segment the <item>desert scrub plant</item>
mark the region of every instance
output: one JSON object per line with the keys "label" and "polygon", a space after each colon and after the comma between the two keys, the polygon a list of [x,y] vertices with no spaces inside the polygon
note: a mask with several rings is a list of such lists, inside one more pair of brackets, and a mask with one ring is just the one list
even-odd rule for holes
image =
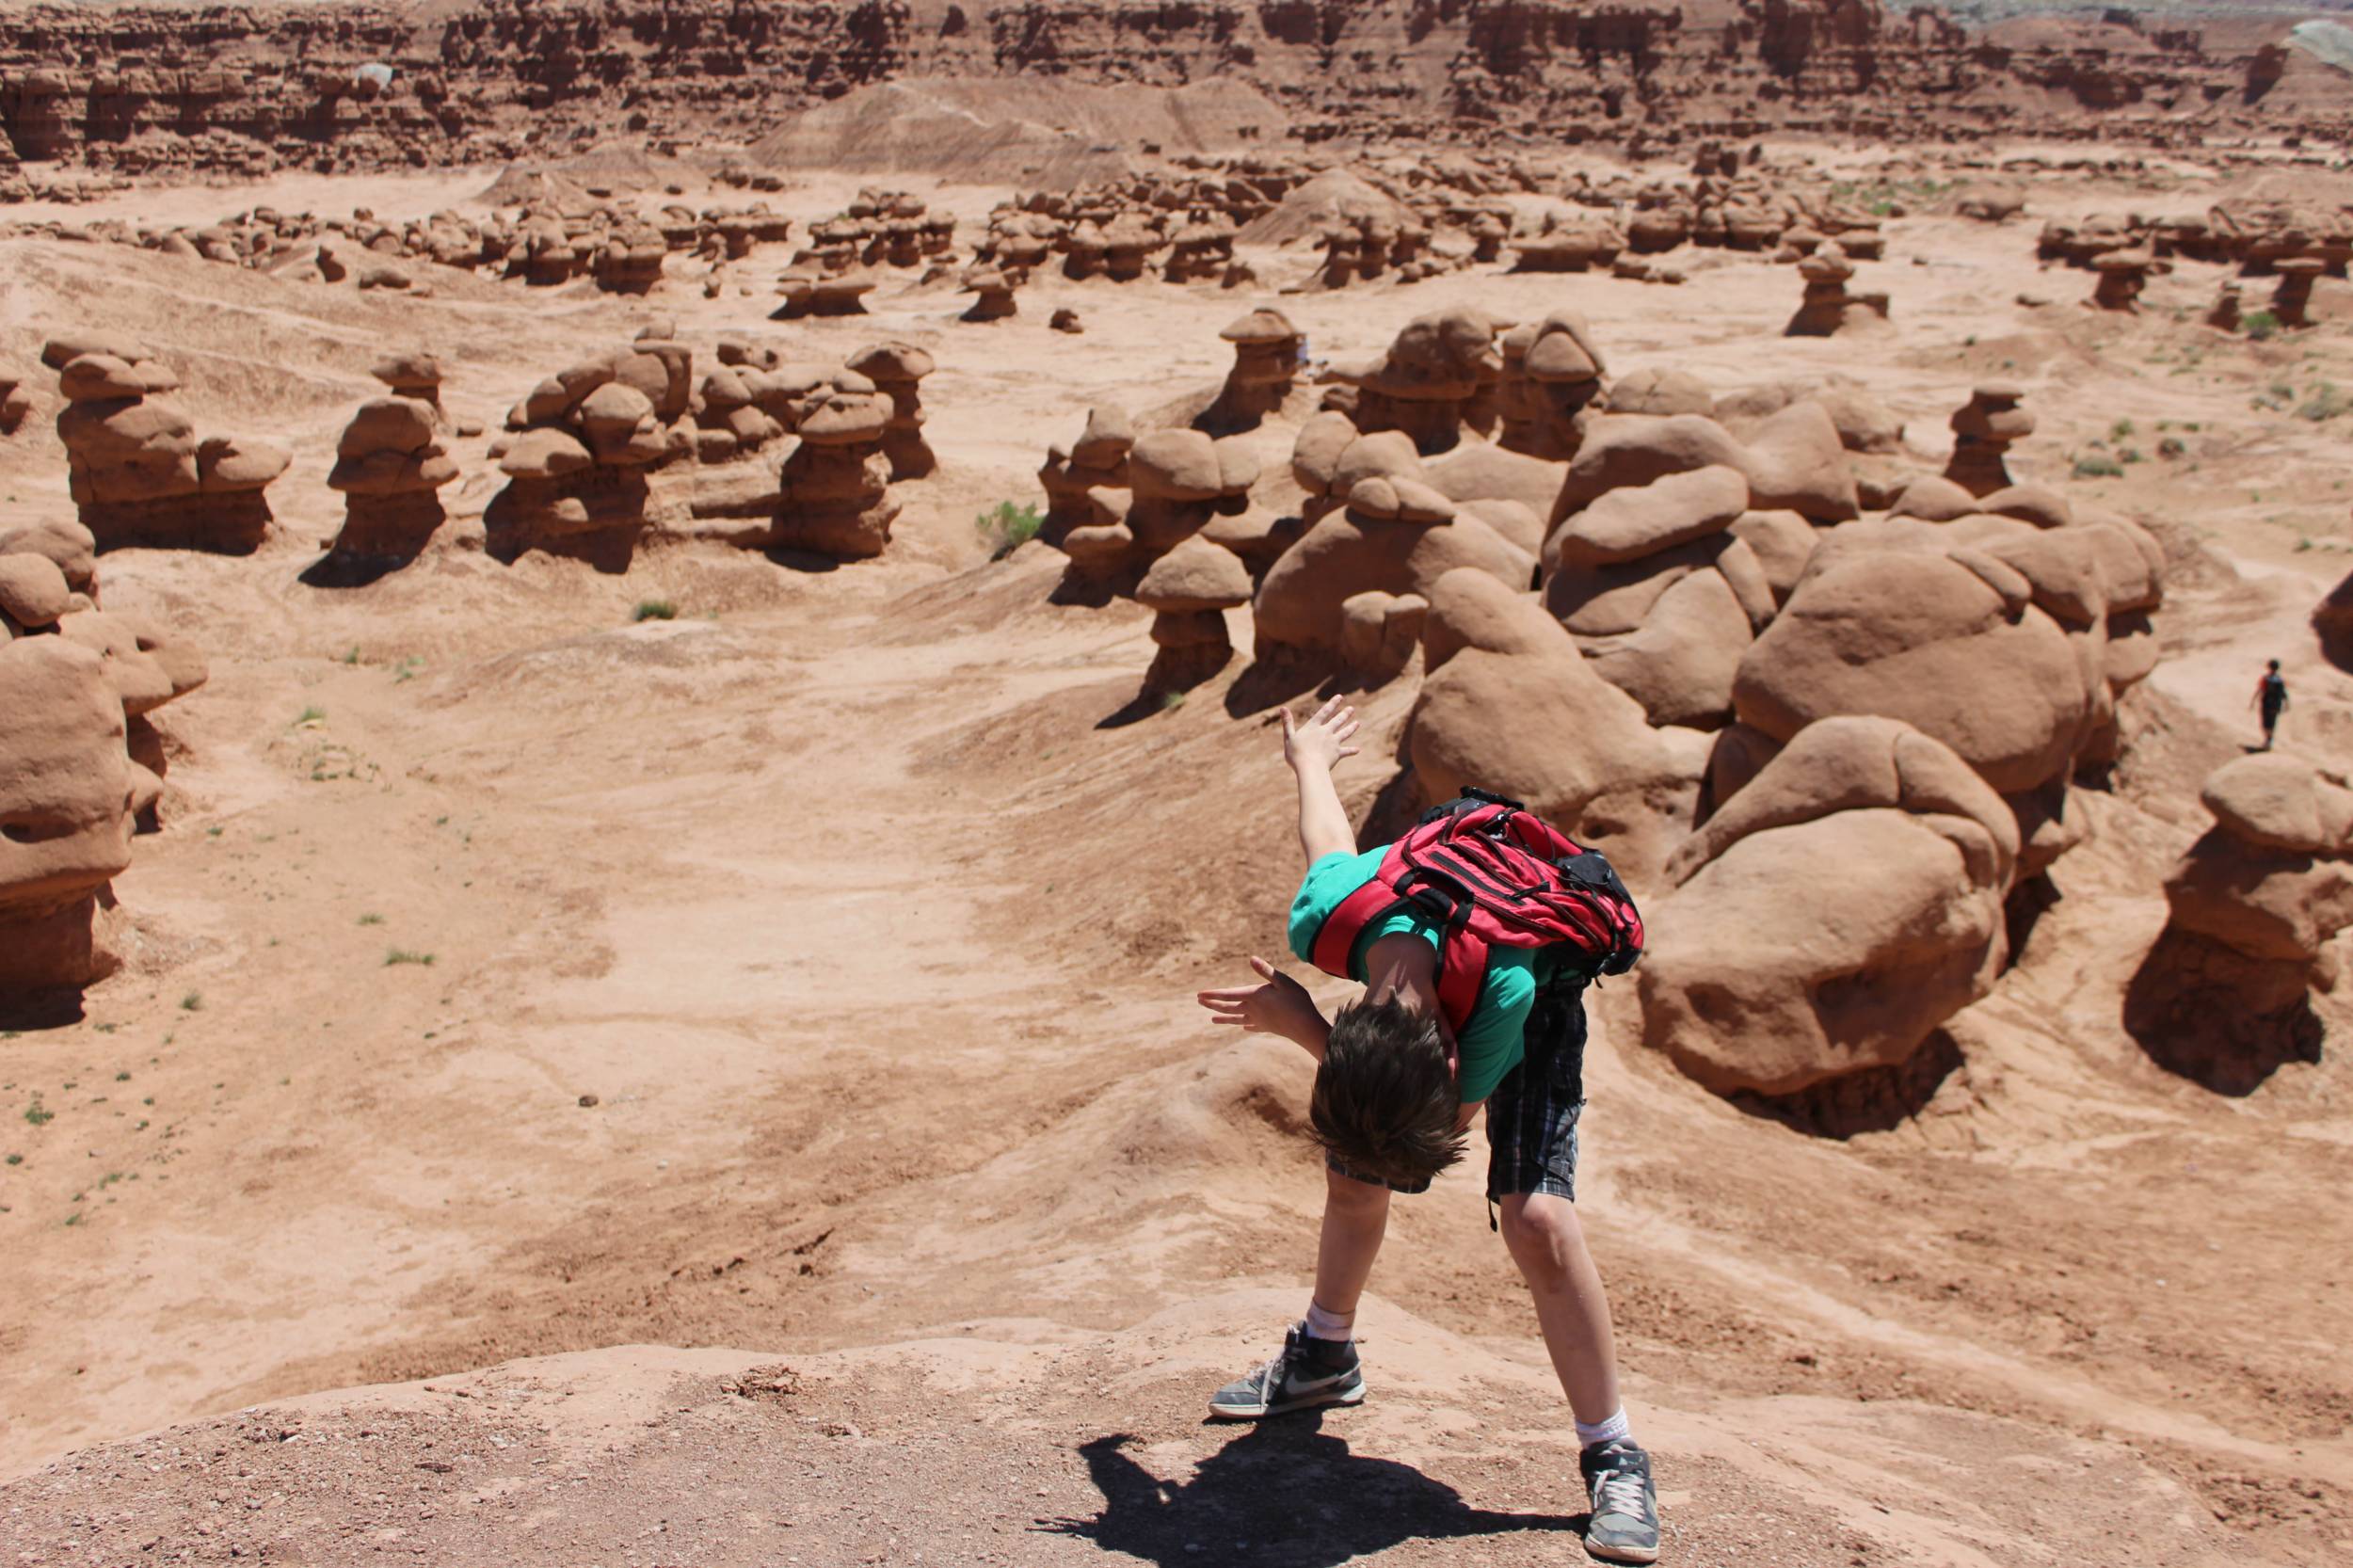
{"label": "desert scrub plant", "polygon": [[200,991],[191,990],[183,995],[179,1004],[181,1010],[192,1013],[203,1009],[203,999]]}
{"label": "desert scrub plant", "polygon": [[293,722],[291,728],[300,728],[319,723],[323,723],[327,716],[326,709],[316,705],[307,705]]}
{"label": "desert scrub plant", "polygon": [[362,926],[374,926],[385,923],[385,917],[379,913],[364,913],[358,917],[357,923]]}
{"label": "desert scrub plant", "polygon": [[24,1120],[31,1126],[40,1127],[54,1119],[55,1112],[46,1108],[37,1095],[24,1112]]}
{"label": "desert scrub plant", "polygon": [[2276,335],[2280,328],[2280,323],[2276,314],[2269,311],[2259,311],[2246,314],[2242,319],[2241,325],[2246,336],[2254,341],[2266,341]]}
{"label": "desert scrub plant", "polygon": [[2295,409],[2296,417],[2316,423],[2327,422],[2353,410],[2353,398],[2330,382],[2323,381],[2313,388],[2306,401]]}
{"label": "desert scrub plant", "polygon": [[2109,440],[2113,442],[2121,442],[2137,434],[2137,428],[2131,418],[2119,418],[2112,424],[2109,431]]}
{"label": "desert scrub plant", "polygon": [[436,962],[436,954],[429,952],[422,952],[395,948],[388,950],[384,961],[384,967],[409,965],[430,967]]}
{"label": "desert scrub plant", "polygon": [[676,602],[666,600],[647,600],[638,601],[632,613],[632,623],[653,620],[674,621],[679,613]]}
{"label": "desert scrub plant", "polygon": [[2100,477],[2121,477],[2123,473],[2122,466],[2113,458],[2097,454],[2078,457],[2073,465],[2072,477],[2078,479]]}
{"label": "desert scrub plant", "polygon": [[1019,504],[1008,500],[975,516],[975,529],[989,547],[991,560],[1001,559],[1036,536],[1045,520],[1035,504]]}

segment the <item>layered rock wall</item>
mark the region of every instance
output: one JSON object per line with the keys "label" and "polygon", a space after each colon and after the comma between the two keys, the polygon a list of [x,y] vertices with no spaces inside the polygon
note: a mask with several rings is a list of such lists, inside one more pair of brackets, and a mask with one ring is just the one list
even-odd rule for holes
{"label": "layered rock wall", "polygon": [[[1967,32],[1933,10],[1860,0],[1275,0],[1174,5],[1126,0],[468,0],[454,8],[329,3],[184,7],[39,5],[12,11],[0,39],[0,187],[24,188],[9,162],[64,160],[135,173],[171,167],[251,172],[285,164],[335,168],[490,159],[571,144],[575,131],[623,131],[655,141],[756,135],[788,113],[863,86],[911,75],[1051,76],[1080,83],[1176,86],[1215,78],[1246,80],[1284,104],[1302,136],[1518,133],[1545,140],[1744,134],[1773,125],[1903,136],[2021,125],[2068,103],[2158,126],[2167,117],[2261,115],[2252,54],[2207,48],[2201,33],[2083,24],[2059,40],[2019,45]],[[2046,91],[2051,104],[2026,106],[1971,89],[2004,77]]]}

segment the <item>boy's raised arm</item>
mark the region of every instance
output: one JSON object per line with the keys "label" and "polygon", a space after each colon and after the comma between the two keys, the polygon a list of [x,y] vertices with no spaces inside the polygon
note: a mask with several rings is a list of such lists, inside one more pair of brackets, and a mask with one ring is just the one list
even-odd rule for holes
{"label": "boy's raised arm", "polygon": [[1359,728],[1353,710],[1336,696],[1329,699],[1306,721],[1296,721],[1288,706],[1282,710],[1284,757],[1297,777],[1300,842],[1308,865],[1331,854],[1353,854],[1357,847],[1353,831],[1332,777],[1332,768],[1340,759],[1358,754],[1360,748],[1347,744]]}

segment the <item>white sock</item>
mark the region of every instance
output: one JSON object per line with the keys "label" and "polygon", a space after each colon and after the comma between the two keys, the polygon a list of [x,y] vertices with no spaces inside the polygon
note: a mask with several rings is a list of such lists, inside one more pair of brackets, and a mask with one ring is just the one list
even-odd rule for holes
{"label": "white sock", "polygon": [[1311,1299],[1305,1317],[1307,1332],[1312,1338],[1337,1343],[1347,1343],[1353,1339],[1353,1325],[1355,1313],[1339,1314],[1327,1311]]}
{"label": "white sock", "polygon": [[1577,1419],[1574,1422],[1580,1448],[1590,1448],[1597,1444],[1630,1438],[1630,1422],[1623,1406],[1601,1423],[1590,1424]]}

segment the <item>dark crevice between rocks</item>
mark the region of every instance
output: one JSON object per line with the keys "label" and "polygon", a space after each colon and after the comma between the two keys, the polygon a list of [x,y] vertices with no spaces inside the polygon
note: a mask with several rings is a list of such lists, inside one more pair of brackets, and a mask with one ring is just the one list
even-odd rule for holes
{"label": "dark crevice between rocks", "polygon": [[1904,1063],[1845,1074],[1787,1095],[1770,1096],[1737,1090],[1725,1098],[1748,1114],[1776,1122],[1810,1136],[1844,1140],[1862,1133],[1890,1130],[1917,1116],[1964,1061],[1959,1045],[1947,1032],[1939,1028]]}

